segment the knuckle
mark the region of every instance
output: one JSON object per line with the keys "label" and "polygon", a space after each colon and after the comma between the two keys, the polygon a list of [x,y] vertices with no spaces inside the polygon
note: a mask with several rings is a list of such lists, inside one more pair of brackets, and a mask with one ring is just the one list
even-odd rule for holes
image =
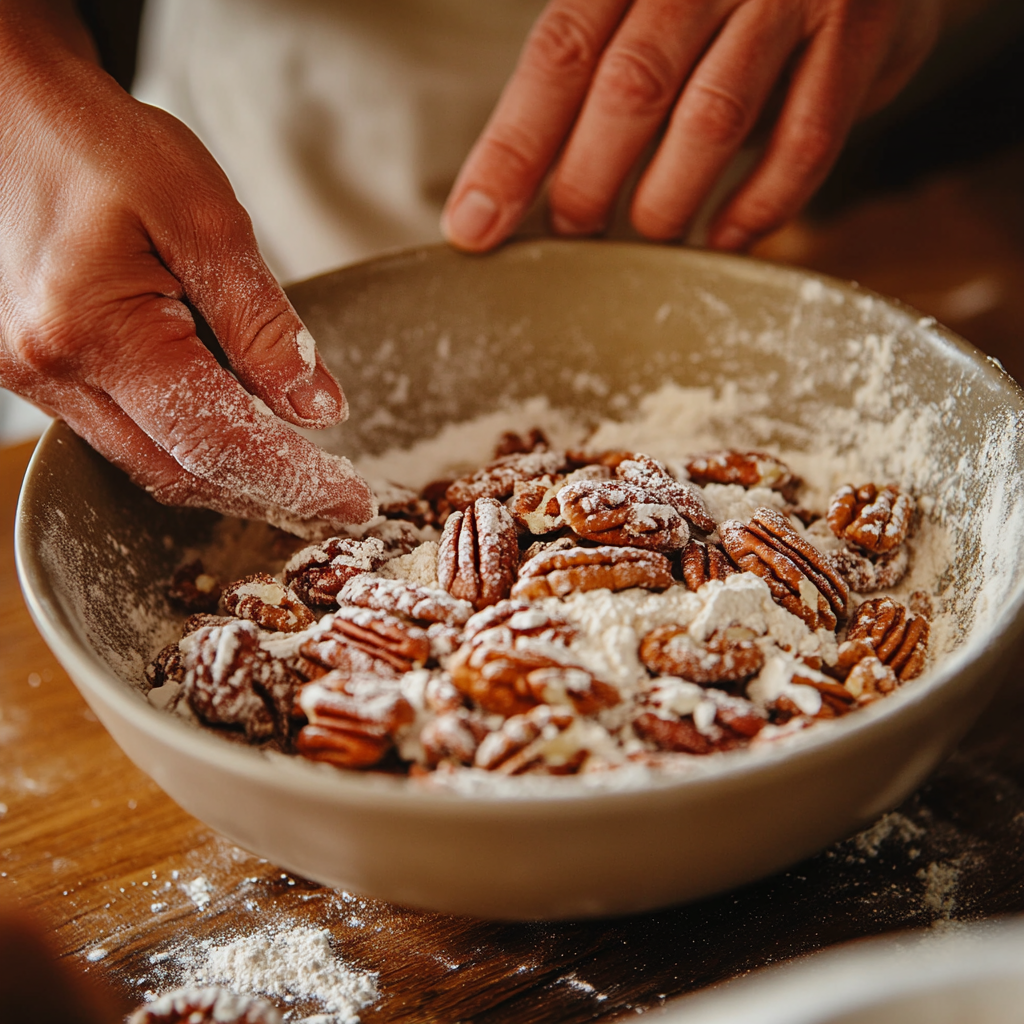
{"label": "knuckle", "polygon": [[608,204],[604,199],[584,190],[575,180],[559,178],[552,185],[549,191],[549,204],[552,212],[565,218],[574,224],[587,225],[603,222]]}
{"label": "knuckle", "polygon": [[686,127],[703,141],[716,146],[728,146],[741,142],[749,130],[753,119],[751,110],[742,100],[729,90],[706,83],[693,82],[687,91],[685,114]]}
{"label": "knuckle", "polygon": [[531,180],[537,173],[536,169],[542,161],[542,155],[539,150],[537,139],[514,123],[507,123],[493,128],[487,139],[487,143],[495,168],[503,181],[513,183]]}
{"label": "knuckle", "polygon": [[560,76],[570,75],[579,76],[588,75],[597,58],[599,47],[592,30],[579,15],[568,9],[560,9],[552,11],[540,19],[532,31],[526,53],[530,61],[539,69],[548,73],[554,72]]}
{"label": "knuckle", "polygon": [[610,109],[627,114],[661,113],[673,99],[677,87],[671,63],[665,54],[657,47],[636,41],[627,46],[618,46],[609,50],[602,62],[599,79],[604,104]]}
{"label": "knuckle", "polygon": [[811,119],[805,119],[794,127],[787,141],[789,157],[794,177],[800,180],[815,179],[824,173],[830,165],[837,151],[839,142],[836,130],[830,125]]}

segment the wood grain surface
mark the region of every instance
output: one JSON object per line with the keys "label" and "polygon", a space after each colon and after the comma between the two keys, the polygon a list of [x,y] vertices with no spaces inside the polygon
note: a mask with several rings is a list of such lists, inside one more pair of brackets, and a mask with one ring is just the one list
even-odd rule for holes
{"label": "wood grain surface", "polygon": [[[421,913],[321,887],[287,874],[222,839],[178,808],[121,754],[87,707],[32,626],[15,579],[12,539],[15,500],[30,445],[0,451],[0,904],[18,903],[36,915],[65,963],[110,987],[122,1012],[177,983],[204,941],[217,945],[254,933],[309,924],[329,931],[335,953],[352,967],[378,973],[379,997],[360,1014],[363,1022],[556,1022],[629,1018],[670,998],[785,958],[857,937],[913,927],[954,928],[959,922],[1024,910],[1024,683],[1020,669],[958,753],[906,804],[872,828],[779,876],[699,904],[624,919],[570,923],[505,924]],[[294,1017],[318,1011],[314,1002],[291,1007]]]}

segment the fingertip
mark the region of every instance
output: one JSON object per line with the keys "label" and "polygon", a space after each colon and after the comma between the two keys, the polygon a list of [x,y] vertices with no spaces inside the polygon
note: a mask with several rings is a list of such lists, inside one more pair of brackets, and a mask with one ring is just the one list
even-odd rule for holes
{"label": "fingertip", "polygon": [[312,380],[293,389],[285,395],[293,415],[285,417],[306,429],[322,429],[344,421],[348,416],[348,405],[341,388],[323,364],[315,357],[316,361]]}
{"label": "fingertip", "polygon": [[714,228],[709,236],[709,244],[711,248],[728,251],[739,252],[745,251],[755,241],[754,236],[745,230],[734,224],[725,223]]}
{"label": "fingertip", "polygon": [[499,204],[493,196],[478,188],[472,188],[454,197],[442,213],[441,229],[448,242],[457,248],[472,252],[480,252],[498,242],[501,238],[494,237],[501,211]]}
{"label": "fingertip", "polygon": [[336,526],[365,523],[377,514],[378,508],[375,496],[367,483],[354,474],[337,486],[332,504],[322,512],[322,517]]}

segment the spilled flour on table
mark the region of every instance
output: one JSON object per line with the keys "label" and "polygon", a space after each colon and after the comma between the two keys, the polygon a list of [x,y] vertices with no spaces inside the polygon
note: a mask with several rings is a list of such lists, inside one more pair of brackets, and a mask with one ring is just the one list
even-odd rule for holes
{"label": "spilled flour on table", "polygon": [[286,1013],[285,1020],[313,1024],[359,1024],[358,1012],[374,1002],[378,995],[376,973],[361,971],[347,964],[335,954],[328,931],[305,925],[273,931],[262,930],[219,944],[207,939],[197,946],[183,946],[172,953],[183,970],[183,986],[190,987],[220,986],[240,995],[260,995],[276,997],[286,1004],[309,1000],[316,1004],[321,1013],[299,1018]]}

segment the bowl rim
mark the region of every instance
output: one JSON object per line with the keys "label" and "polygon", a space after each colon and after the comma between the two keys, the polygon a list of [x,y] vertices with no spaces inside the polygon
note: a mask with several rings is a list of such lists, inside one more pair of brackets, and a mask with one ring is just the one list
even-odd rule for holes
{"label": "bowl rim", "polygon": [[[479,816],[482,810],[501,808],[503,814],[546,812],[561,816],[574,809],[584,815],[594,803],[670,799],[682,789],[698,794],[707,788],[741,786],[752,773],[791,766],[794,770],[824,746],[836,749],[858,743],[864,732],[882,727],[891,719],[913,713],[913,708],[953,686],[967,663],[986,657],[996,660],[1024,631],[1024,579],[988,631],[954,651],[916,685],[905,688],[840,720],[826,721],[755,751],[745,748],[695,759],[692,768],[679,773],[653,770],[641,775],[632,773],[622,786],[615,785],[614,773],[583,785],[579,778],[517,779],[514,785],[482,786],[479,790],[425,783],[405,776],[342,769],[291,755],[261,750],[228,740],[149,704],[142,692],[116,676],[103,659],[60,622],[61,613],[49,596],[46,575],[30,540],[35,526],[31,514],[36,478],[49,450],[69,428],[58,419],[44,433],[34,451],[24,477],[15,519],[16,568],[24,597],[36,627],[75,683],[151,739],[172,747],[188,757],[270,787],[341,802],[371,804],[427,814],[442,809],[457,816]],[[592,240],[529,239],[512,241],[487,256],[456,255],[472,260],[549,247],[612,247],[732,263],[772,276],[815,281],[849,295],[870,298],[911,317],[985,377],[1024,417],[1024,391],[999,363],[941,324],[899,301],[839,278],[746,256],[641,243]],[[335,275],[411,260],[426,261],[434,254],[454,252],[441,243],[388,252],[287,286],[289,290]]]}

